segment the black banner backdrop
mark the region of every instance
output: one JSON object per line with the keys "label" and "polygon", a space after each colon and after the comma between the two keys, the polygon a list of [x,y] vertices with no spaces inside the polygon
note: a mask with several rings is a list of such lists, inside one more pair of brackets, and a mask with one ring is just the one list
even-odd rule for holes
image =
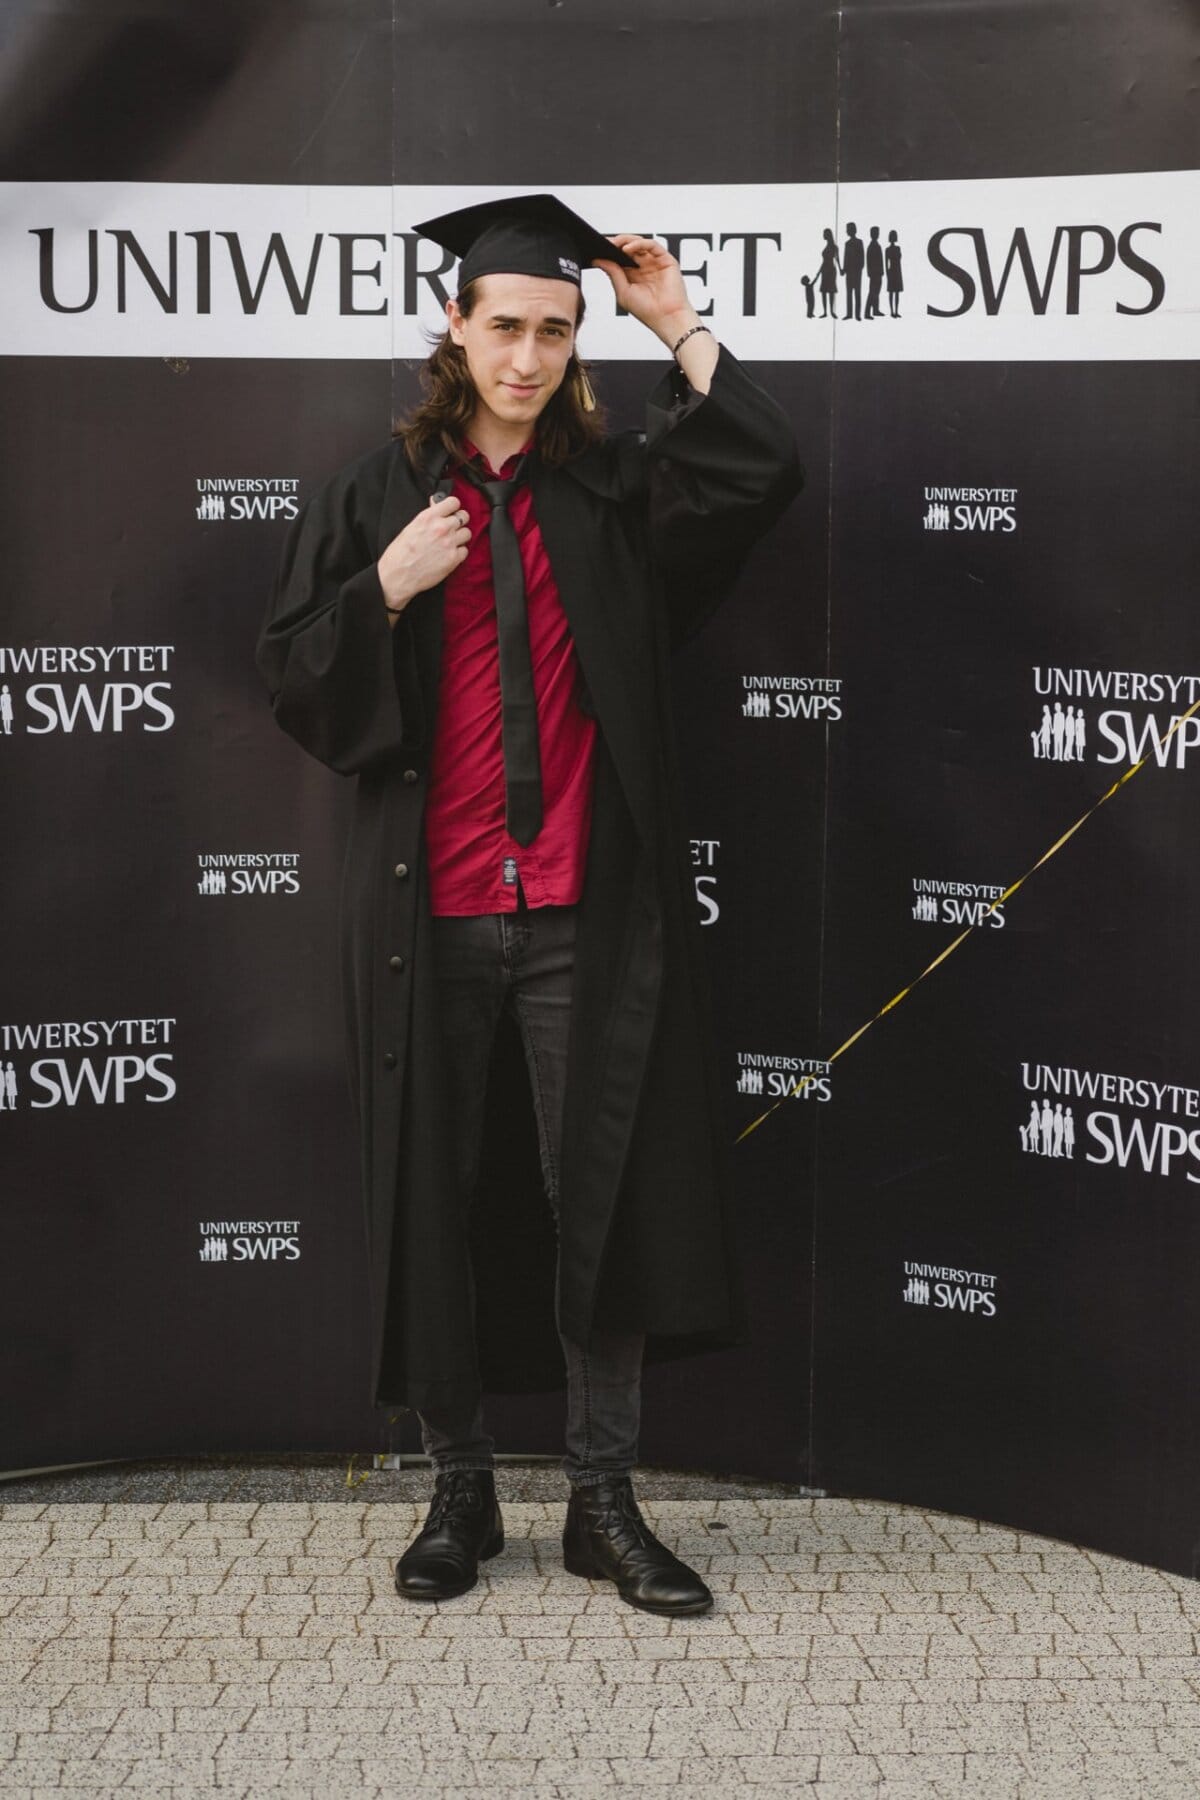
{"label": "black banner backdrop", "polygon": [[[554,187],[610,228],[653,231],[681,257],[696,304],[797,421],[809,486],[676,672],[699,908],[708,929],[731,1138],[809,1075],[734,1152],[754,1341],[744,1350],[648,1370],[642,1457],[934,1503],[1193,1571],[1192,1282],[1200,1156],[1200,1059],[1190,1027],[1191,922],[1200,870],[1186,807],[1200,730],[1182,725],[1159,761],[1152,744],[1200,694],[1188,577],[1196,564],[1197,157],[1187,74],[1200,34],[1178,5],[837,9],[774,0],[555,7],[510,0],[420,1],[321,8],[9,7],[0,70],[7,583],[0,657],[6,895],[0,1042],[4,1160],[4,1467],[224,1449],[417,1449],[415,1422],[366,1403],[365,1272],[333,944],[346,788],[275,730],[250,655],[285,525],[326,473],[383,439],[407,405],[448,277],[410,221],[498,190]],[[582,343],[615,426],[635,423],[664,358],[593,274]],[[831,1069],[827,1058],[1142,754],[1150,763],[1017,897]],[[489,1398],[501,1448],[559,1451],[562,1394]]]}

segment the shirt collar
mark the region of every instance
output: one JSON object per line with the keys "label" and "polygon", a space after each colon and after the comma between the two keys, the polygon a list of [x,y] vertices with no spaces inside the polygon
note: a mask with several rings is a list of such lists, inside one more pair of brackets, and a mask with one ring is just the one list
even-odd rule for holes
{"label": "shirt collar", "polygon": [[468,437],[464,437],[464,447],[468,461],[477,460],[498,478],[503,479],[503,472],[518,456],[528,453],[535,446],[536,434],[531,436],[518,452],[514,453],[507,458],[498,470],[493,470],[492,466],[484,454]]}

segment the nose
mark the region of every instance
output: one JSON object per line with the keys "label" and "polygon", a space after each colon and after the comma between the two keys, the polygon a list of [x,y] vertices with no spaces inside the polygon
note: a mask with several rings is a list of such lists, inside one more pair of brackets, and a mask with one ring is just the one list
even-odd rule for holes
{"label": "nose", "polygon": [[535,376],[539,365],[536,336],[531,335],[522,338],[518,344],[513,347],[512,364],[514,373],[520,377],[530,377]]}

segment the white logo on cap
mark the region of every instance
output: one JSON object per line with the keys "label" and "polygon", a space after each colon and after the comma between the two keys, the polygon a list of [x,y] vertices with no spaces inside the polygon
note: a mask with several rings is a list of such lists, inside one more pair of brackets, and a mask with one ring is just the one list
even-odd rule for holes
{"label": "white logo on cap", "polygon": [[561,269],[569,275],[577,278],[579,275],[579,266],[576,262],[560,256],[558,260]]}

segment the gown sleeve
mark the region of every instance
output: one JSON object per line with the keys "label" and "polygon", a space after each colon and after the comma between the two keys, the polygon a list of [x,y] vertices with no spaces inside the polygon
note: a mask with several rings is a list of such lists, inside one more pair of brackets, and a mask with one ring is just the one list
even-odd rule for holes
{"label": "gown sleeve", "polygon": [[647,465],[649,542],[663,580],[672,648],[693,635],[727,595],[750,548],[776,521],[803,487],[804,475],[791,422],[779,404],[754,381],[726,346],[721,345],[707,394],[693,388],[677,364],[667,371],[647,398],[644,453]]}
{"label": "gown sleeve", "polygon": [[411,655],[411,625],[405,612],[391,628],[377,571],[376,537],[390,459],[390,445],[335,474],[309,499],[288,529],[256,648],[256,664],[266,684],[277,723],[309,753],[338,773],[353,774],[381,763],[404,746],[406,721],[401,701],[402,675]]}

